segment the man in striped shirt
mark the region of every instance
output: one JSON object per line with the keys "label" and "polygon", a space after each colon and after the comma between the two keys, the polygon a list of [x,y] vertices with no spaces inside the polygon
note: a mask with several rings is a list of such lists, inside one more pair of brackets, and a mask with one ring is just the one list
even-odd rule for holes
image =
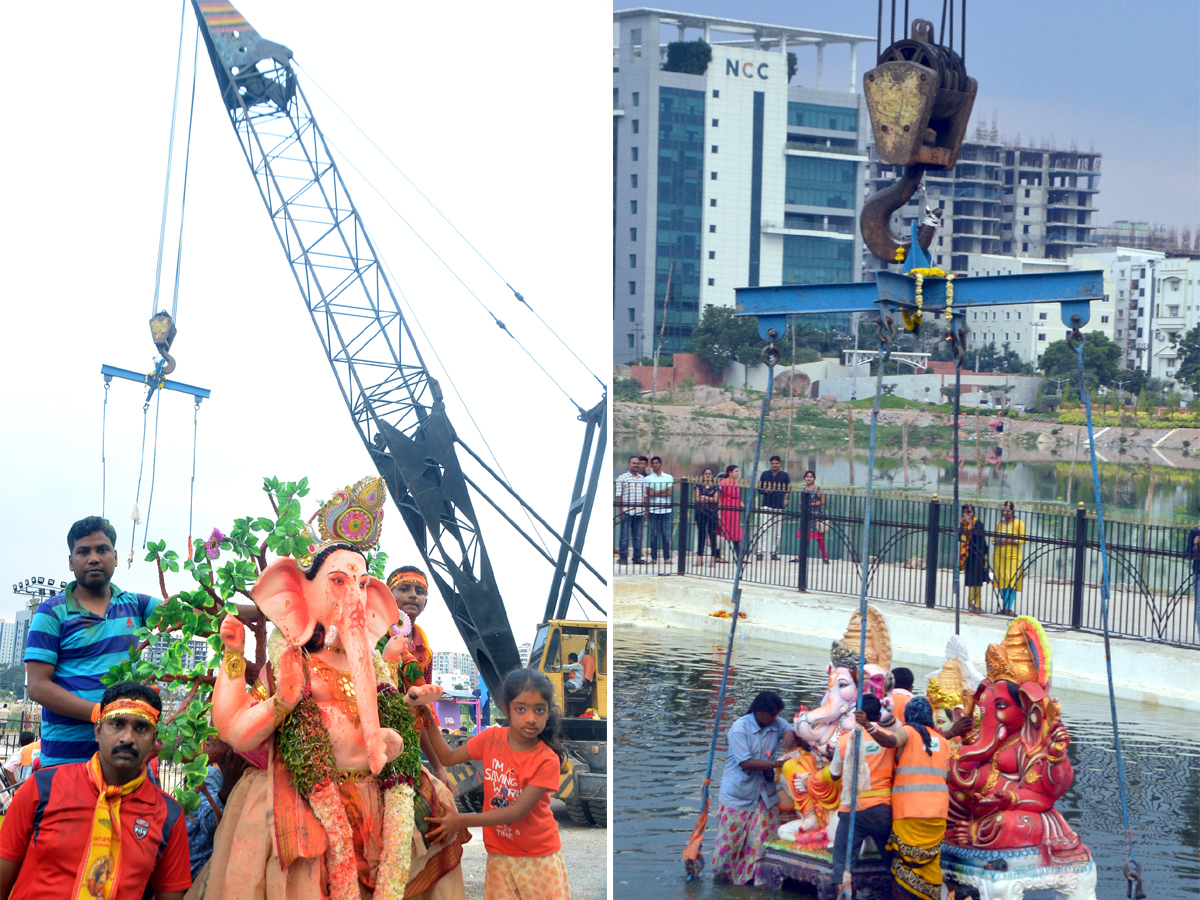
{"label": "man in striped shirt", "polygon": [[146,595],[125,591],[110,583],[116,566],[116,531],[106,519],[90,516],[73,524],[68,534],[69,566],[75,578],[62,592],[42,602],[32,617],[25,654],[30,699],[44,707],[41,737],[41,765],[45,767],[88,760],[98,751],[93,717],[105,689],[100,680],[113,665],[122,661],[137,641],[135,630],[144,626],[159,601]]}

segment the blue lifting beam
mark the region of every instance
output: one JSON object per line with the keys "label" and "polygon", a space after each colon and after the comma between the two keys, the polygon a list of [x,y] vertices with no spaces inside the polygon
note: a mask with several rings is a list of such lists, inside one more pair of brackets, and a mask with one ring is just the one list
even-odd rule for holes
{"label": "blue lifting beam", "polygon": [[171,390],[189,394],[195,397],[197,404],[203,400],[210,397],[210,391],[207,389],[157,377],[155,373],[140,373],[108,365],[102,365],[101,371],[107,384],[115,377],[133,381],[151,387],[151,392],[147,396],[148,401],[153,391],[158,389]]}
{"label": "blue lifting beam", "polygon": [[[783,335],[788,317],[799,314],[823,314],[916,309],[916,278],[906,273],[909,268],[929,264],[918,249],[902,273],[879,271],[875,283],[748,287],[735,289],[737,316],[758,316],[760,335],[766,340],[770,328]],[[966,309],[991,306],[1059,302],[1062,321],[1068,327],[1085,326],[1090,319],[1090,302],[1104,299],[1104,272],[1099,270],[954,278],[952,314],[958,326]],[[939,321],[946,311],[946,279],[927,276],[923,282],[923,310],[927,322]],[[913,247],[917,246],[914,222]]]}

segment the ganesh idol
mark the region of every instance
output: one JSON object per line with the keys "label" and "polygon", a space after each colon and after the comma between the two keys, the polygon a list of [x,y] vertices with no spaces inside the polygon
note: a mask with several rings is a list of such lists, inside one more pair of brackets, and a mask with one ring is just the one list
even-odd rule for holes
{"label": "ganesh idol", "polygon": [[1070,738],[1057,701],[1051,697],[1051,652],[1040,622],[1026,615],[1013,618],[1001,643],[990,645],[985,653],[986,675],[974,693],[978,716],[975,728],[951,752],[948,775],[949,807],[942,862],[958,881],[982,889],[985,882],[989,885],[986,896],[1007,897],[1018,884],[1024,889],[1053,888],[1072,898],[1094,898],[1095,872],[1088,849],[1054,805],[1072,785],[1074,771],[1067,754]]}
{"label": "ganesh idol", "polygon": [[[816,776],[826,766],[843,734],[853,730],[858,691],[859,652],[862,634],[862,618],[857,610],[852,616],[843,637],[832,644],[830,662],[826,670],[829,684],[819,706],[812,710],[801,709],[794,722],[795,735],[802,749],[784,764],[780,778],[784,788],[795,805],[797,819],[782,826],[779,831],[780,837],[817,851],[829,846],[830,812],[838,806],[838,788]],[[868,606],[866,622],[866,645],[863,691],[884,699],[884,683],[890,667],[892,654],[889,628],[881,612],[875,606]]]}
{"label": "ganesh idol", "polygon": [[[221,738],[253,764],[231,793],[214,840],[214,854],[188,894],[189,900],[295,900],[423,897],[440,900],[462,897],[461,845],[470,837],[465,831],[430,845],[424,840],[425,816],[453,808],[450,792],[421,766],[418,731],[429,720],[428,705],[440,697],[442,688],[423,684],[406,637],[410,630],[386,585],[370,574],[365,555],[380,539],[385,493],[382,478],[368,477],[334,495],[315,516],[319,535],[308,533],[297,556],[277,559],[264,569],[249,595],[274,627],[267,641],[267,662],[252,685],[246,684],[245,627],[230,615],[219,629],[225,653],[213,690],[213,722]],[[390,634],[381,654],[375,647]]]}

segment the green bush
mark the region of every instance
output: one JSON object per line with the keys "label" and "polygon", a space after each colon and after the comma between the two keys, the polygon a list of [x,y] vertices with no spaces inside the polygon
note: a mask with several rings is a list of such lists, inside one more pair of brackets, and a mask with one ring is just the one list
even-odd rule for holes
{"label": "green bush", "polygon": [[639,402],[641,398],[641,387],[639,382],[633,378],[618,377],[614,379],[614,400]]}
{"label": "green bush", "polygon": [[667,49],[667,61],[663,67],[665,71],[696,75],[704,75],[712,59],[712,50],[710,45],[702,39],[692,41],[678,41],[669,43]]}

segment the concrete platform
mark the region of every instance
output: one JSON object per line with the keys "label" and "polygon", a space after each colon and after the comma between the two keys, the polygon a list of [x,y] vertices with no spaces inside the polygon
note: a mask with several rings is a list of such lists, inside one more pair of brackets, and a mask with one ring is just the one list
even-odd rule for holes
{"label": "concrete platform", "polygon": [[[716,610],[733,611],[729,585],[703,578],[676,576],[619,576],[614,579],[614,622],[620,627],[683,628],[710,634],[717,640],[726,640],[731,620],[710,616]],[[856,597],[743,585],[741,611],[748,616],[737,623],[737,642],[763,641],[828,651],[831,642],[841,637],[851,614],[859,607]],[[1200,652],[1140,641],[1113,639],[1111,643],[1115,689],[1118,699],[1173,709],[1200,710]],[[954,613],[905,603],[871,600],[887,618],[895,655],[927,672],[937,670],[943,662],[946,642],[954,632]],[[1102,637],[1046,626],[1051,643],[1053,688],[1106,697],[1108,693]],[[963,615],[960,634],[982,672],[985,646],[1002,639],[1009,619],[998,615]]]}

